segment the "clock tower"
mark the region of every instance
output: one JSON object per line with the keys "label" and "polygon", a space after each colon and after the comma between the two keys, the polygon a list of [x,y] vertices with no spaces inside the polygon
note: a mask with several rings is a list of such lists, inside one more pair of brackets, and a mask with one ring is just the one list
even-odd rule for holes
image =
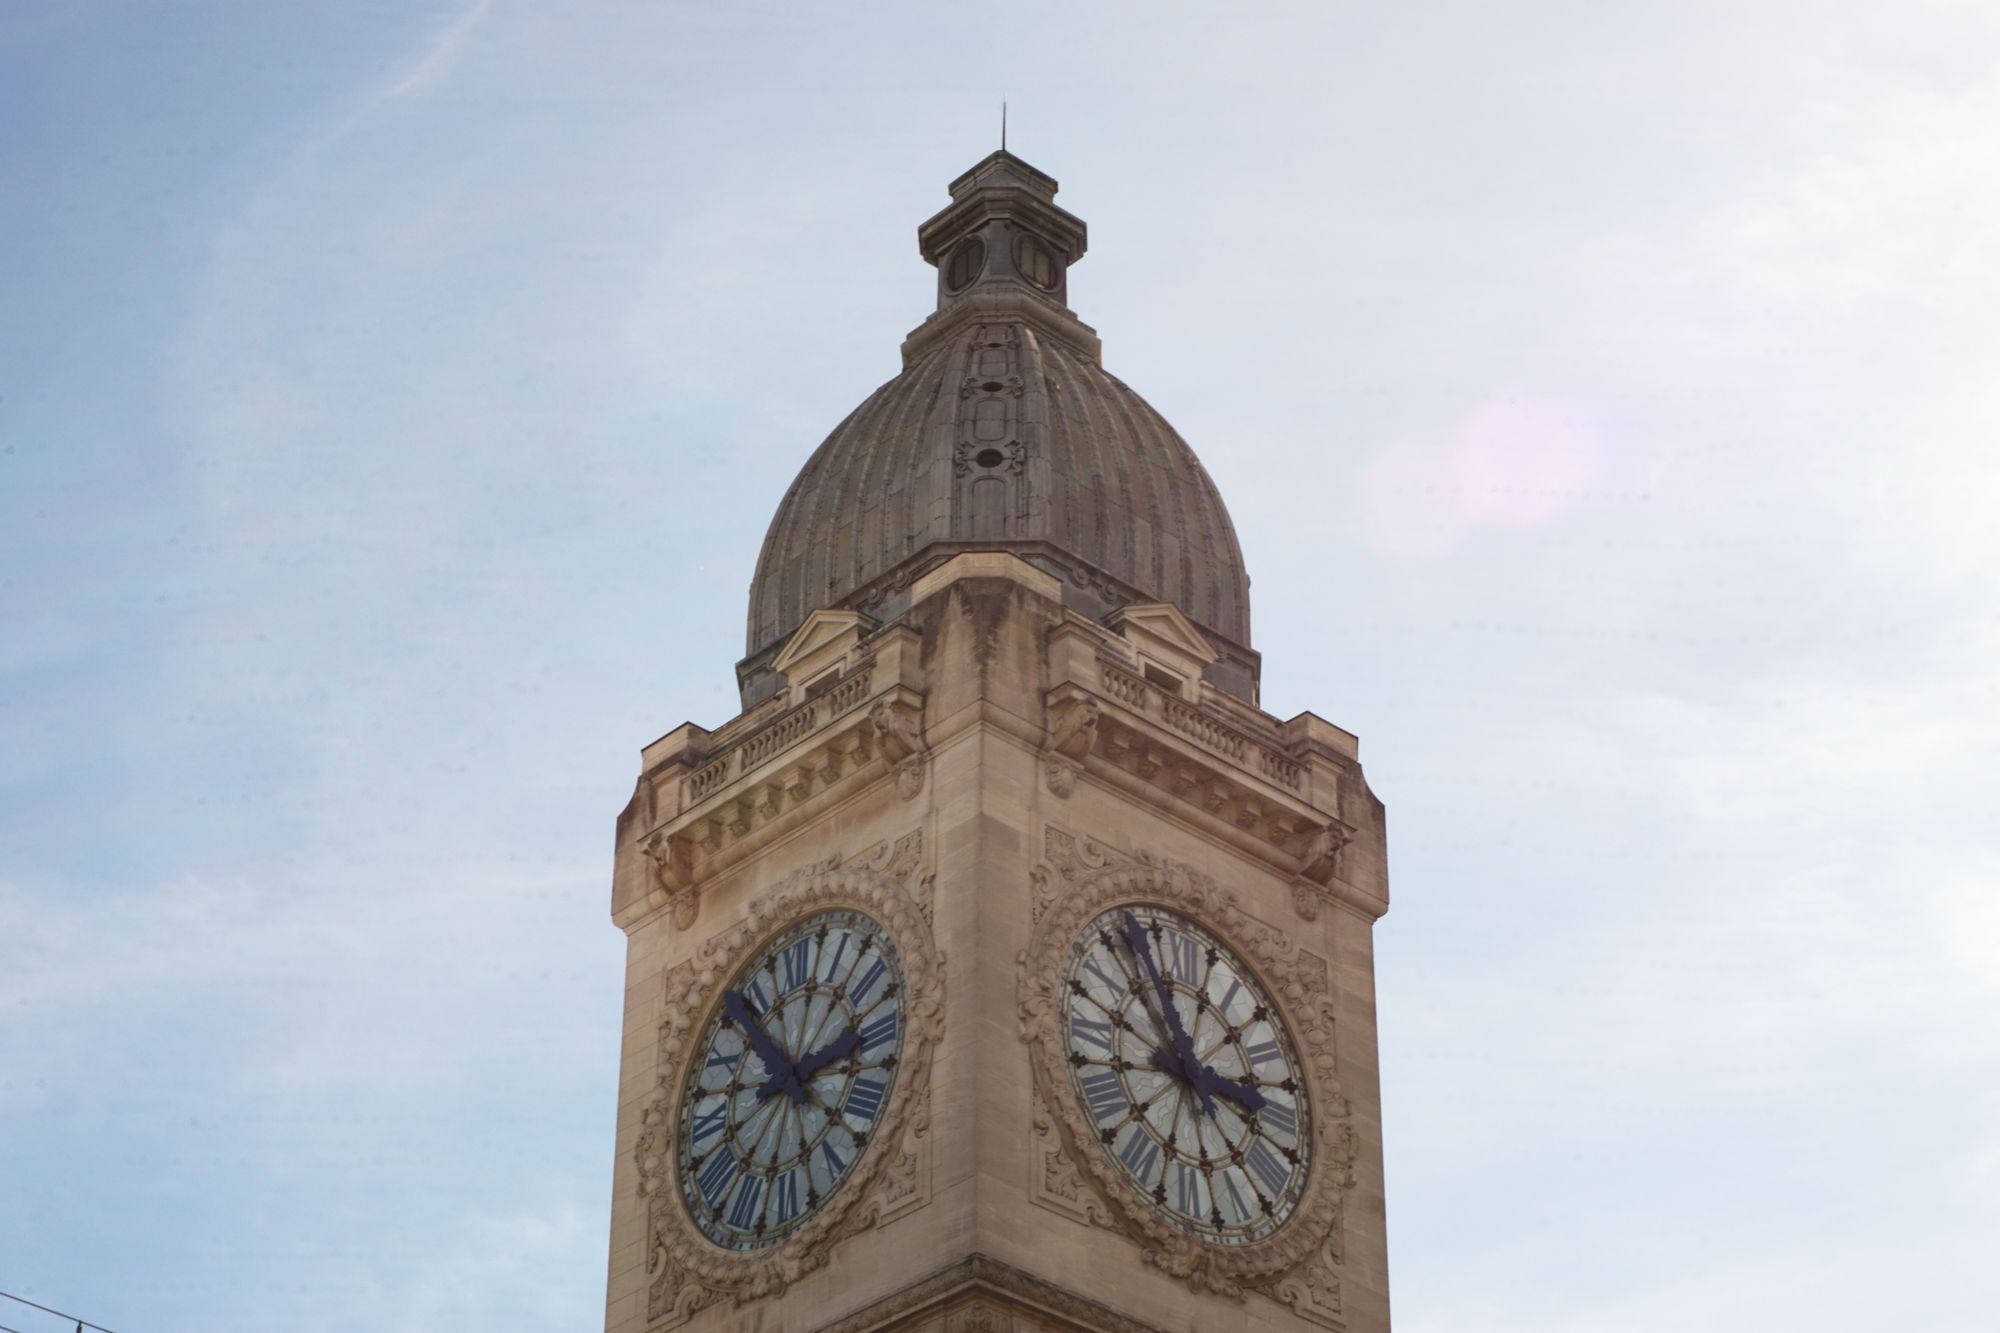
{"label": "clock tower", "polygon": [[951,182],[949,204],[918,229],[920,252],[938,271],[937,309],[903,341],[901,373],[870,395],[813,453],[777,508],[752,579],[739,714],[711,729],[686,723],[644,748],[638,787],[618,820],[611,914],[628,939],[606,1332],[961,1330],[1385,1332],[1389,1327],[1371,928],[1387,909],[1383,810],[1363,780],[1353,735],[1309,712],[1283,721],[1260,710],[1245,566],[1223,499],[1188,445],[1142,398],[1102,368],[1098,335],[1068,308],[1068,270],[1085,254],[1085,224],[1055,203],[1056,181],[1003,149]]}

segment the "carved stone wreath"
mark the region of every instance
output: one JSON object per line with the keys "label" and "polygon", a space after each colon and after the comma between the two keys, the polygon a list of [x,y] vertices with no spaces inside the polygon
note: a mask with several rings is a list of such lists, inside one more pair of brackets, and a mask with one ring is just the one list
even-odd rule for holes
{"label": "carved stone wreath", "polygon": [[[660,1026],[660,1083],[643,1111],[635,1154],[647,1221],[648,1323],[677,1323],[723,1298],[743,1302],[774,1294],[826,1263],[832,1246],[910,1207],[919,1165],[912,1144],[927,1133],[930,1064],[943,1023],[945,957],[936,949],[927,913],[913,890],[921,857],[921,832],[913,832],[844,863],[837,857],[798,869],[751,905],[747,919],[697,946],[692,957],[671,970],[666,979],[666,1018]],[[802,916],[841,907],[868,914],[892,936],[904,967],[906,987],[904,1053],[890,1104],[847,1178],[809,1222],[777,1244],[749,1252],[726,1251],[703,1236],[686,1213],[675,1180],[675,1143],[692,1046],[707,1024],[728,980],[778,933]]]}
{"label": "carved stone wreath", "polygon": [[[1118,1227],[1140,1244],[1145,1260],[1201,1289],[1232,1296],[1255,1288],[1317,1321],[1337,1326],[1341,1212],[1344,1192],[1353,1185],[1354,1139],[1348,1104],[1340,1091],[1335,1061],[1334,1014],[1324,962],[1238,908],[1235,895],[1192,867],[1143,852],[1130,855],[1050,826],[1045,833],[1049,858],[1064,881],[1059,887],[1046,872],[1035,875],[1035,928],[1021,960],[1019,1014],[1042,1108],[1058,1127],[1064,1155],[1111,1208]],[[1221,938],[1252,970],[1280,1009],[1311,1077],[1316,1144],[1307,1186],[1290,1220],[1264,1240],[1231,1247],[1204,1242],[1168,1222],[1137,1197],[1101,1148],[1068,1083],[1060,1025],[1062,976],[1073,944],[1087,924],[1118,905],[1158,904],[1188,915]]]}

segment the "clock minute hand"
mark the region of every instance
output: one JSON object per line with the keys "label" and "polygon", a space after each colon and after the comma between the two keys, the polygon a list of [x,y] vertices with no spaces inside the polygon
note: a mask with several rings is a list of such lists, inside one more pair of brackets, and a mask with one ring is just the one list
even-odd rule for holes
{"label": "clock minute hand", "polygon": [[767,1081],[759,1090],[760,1100],[782,1091],[790,1091],[798,1084],[795,1067],[785,1053],[768,1034],[740,991],[730,990],[724,992],[724,1012],[745,1034],[754,1052],[765,1065],[768,1075]]}
{"label": "clock minute hand", "polygon": [[1172,1053],[1158,1048],[1152,1057],[1156,1067],[1183,1080],[1197,1096],[1204,1112],[1213,1117],[1215,1110],[1212,1096],[1200,1076],[1200,1068],[1194,1057],[1193,1044],[1181,1023],[1170,993],[1147,947],[1144,930],[1130,913],[1126,911],[1121,932],[1131,950],[1141,961],[1152,982],[1173,1047]]}
{"label": "clock minute hand", "polygon": [[1122,932],[1128,945],[1142,963],[1151,980],[1175,1050],[1186,1067],[1186,1073],[1191,1079],[1196,1067],[1193,1060],[1192,1043],[1182,1026],[1170,992],[1152,958],[1146,942],[1144,929],[1128,911],[1124,916]]}

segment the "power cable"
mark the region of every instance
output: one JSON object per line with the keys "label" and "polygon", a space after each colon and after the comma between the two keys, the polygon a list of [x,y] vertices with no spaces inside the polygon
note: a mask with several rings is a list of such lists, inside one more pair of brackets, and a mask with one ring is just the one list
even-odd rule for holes
{"label": "power cable", "polygon": [[[2,1290],[0,1290],[0,1297],[16,1302],[76,1323],[78,1333],[85,1329],[95,1330],[99,1333],[113,1333],[113,1331],[69,1313],[63,1312]],[[0,1333],[13,1333],[15,1331],[0,1329]]]}

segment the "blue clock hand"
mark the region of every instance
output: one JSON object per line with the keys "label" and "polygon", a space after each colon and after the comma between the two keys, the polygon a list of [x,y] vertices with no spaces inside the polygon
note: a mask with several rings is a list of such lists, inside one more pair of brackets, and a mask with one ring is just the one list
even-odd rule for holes
{"label": "blue clock hand", "polygon": [[803,1087],[824,1067],[851,1054],[860,1045],[860,1035],[851,1027],[846,1033],[818,1051],[799,1061],[795,1067],[794,1073],[801,1092],[800,1099],[803,1100]]}
{"label": "blue clock hand", "polygon": [[1168,988],[1151,956],[1143,929],[1129,911],[1123,914],[1122,934],[1131,950],[1141,961],[1153,984],[1174,1049],[1173,1056],[1162,1050],[1155,1051],[1154,1062],[1157,1067],[1180,1077],[1190,1085],[1200,1099],[1204,1111],[1212,1116],[1214,1112],[1213,1100],[1198,1074],[1199,1066],[1194,1058],[1192,1042],[1182,1025]]}
{"label": "blue clock hand", "polygon": [[1143,928],[1130,913],[1125,912],[1122,933],[1129,947],[1142,963],[1152,982],[1175,1049],[1191,1074],[1194,1067],[1191,1041],[1183,1028],[1169,991],[1151,956]]}
{"label": "blue clock hand", "polygon": [[757,1016],[739,991],[731,990],[724,992],[724,1012],[745,1034],[753,1050],[765,1066],[769,1077],[759,1091],[760,1100],[781,1091],[790,1093],[795,1101],[803,1099],[797,1087],[796,1070],[787,1055],[767,1034]]}
{"label": "blue clock hand", "polygon": [[1198,1098],[1202,1111],[1212,1117],[1215,1113],[1215,1107],[1211,1092],[1211,1083],[1202,1075],[1207,1071],[1199,1071],[1190,1075],[1186,1062],[1179,1056],[1161,1048],[1153,1052],[1153,1063],[1157,1068],[1185,1082]]}
{"label": "blue clock hand", "polygon": [[1203,1066],[1197,1080],[1209,1089],[1231,1099],[1253,1114],[1263,1108],[1266,1102],[1260,1091],[1250,1084],[1228,1079],[1216,1074],[1211,1067]]}

